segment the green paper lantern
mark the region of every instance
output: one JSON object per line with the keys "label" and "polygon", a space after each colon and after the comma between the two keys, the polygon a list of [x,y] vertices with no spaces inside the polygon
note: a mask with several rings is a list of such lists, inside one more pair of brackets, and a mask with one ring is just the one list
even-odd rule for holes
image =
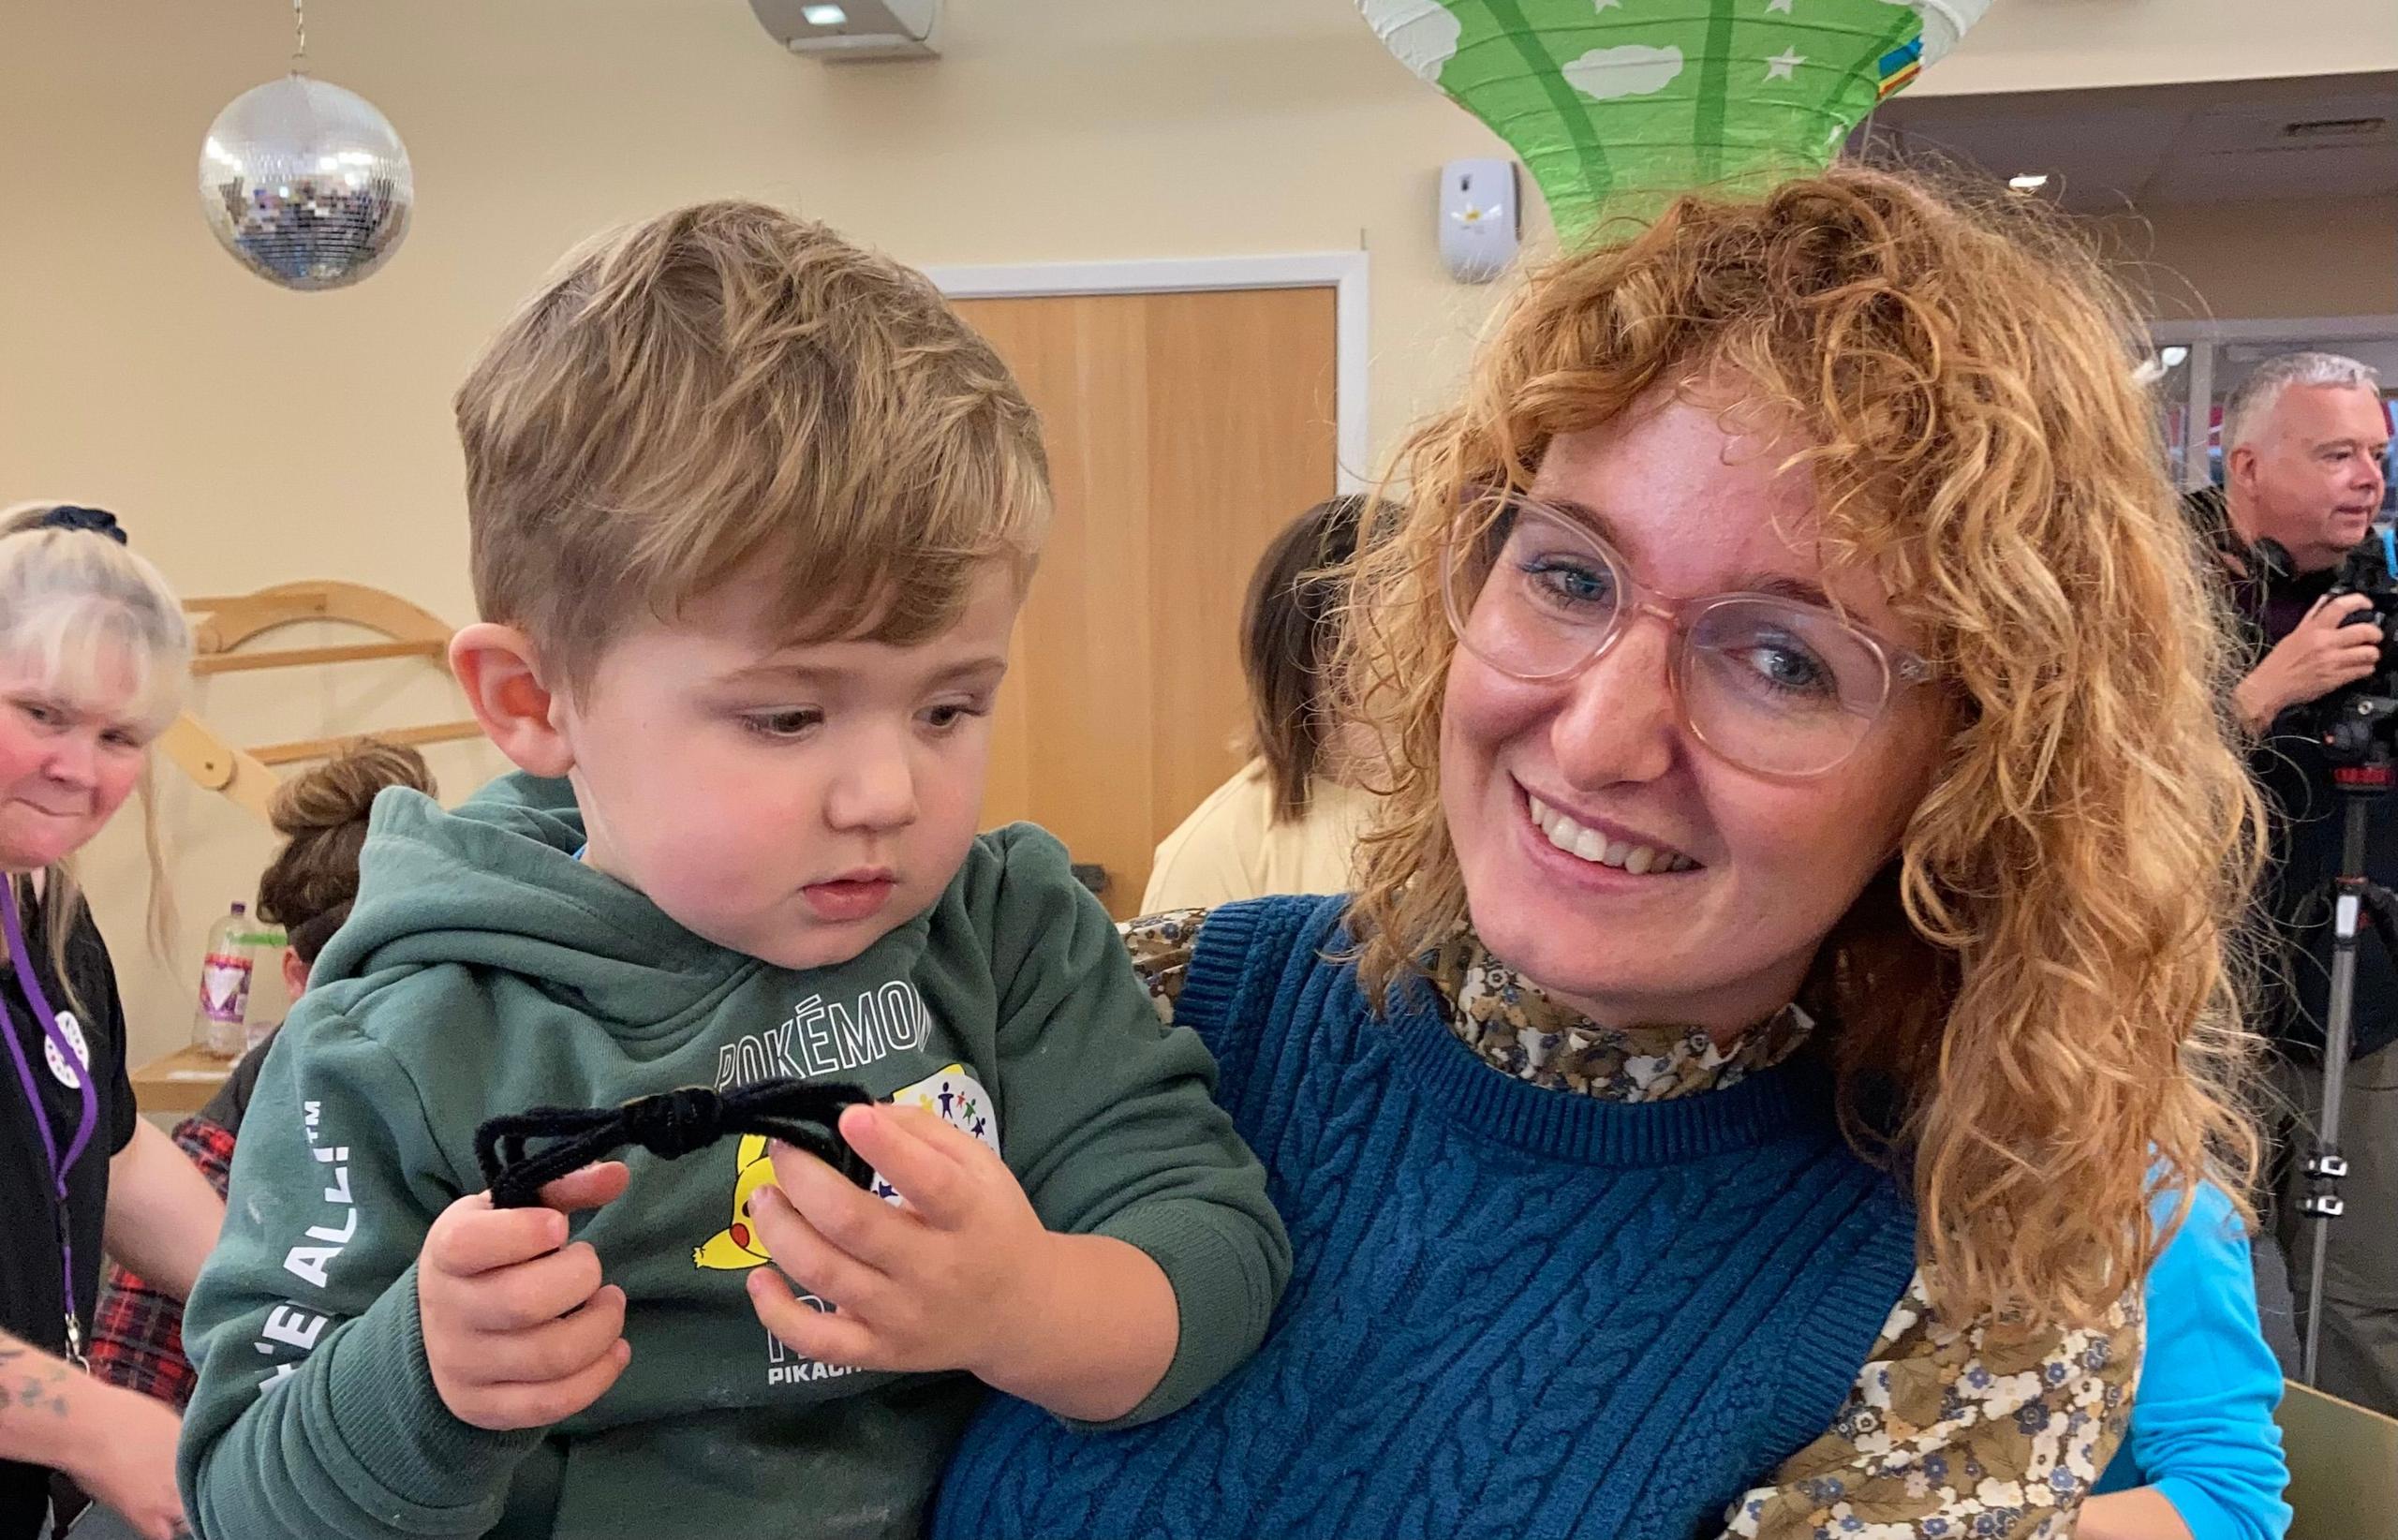
{"label": "green paper lantern", "polygon": [[1694,188],[1747,186],[1821,170],[1865,114],[1949,50],[1991,0],[1359,0],[1360,9],[1394,53],[1498,133],[1516,150],[1541,187],[1562,235],[1572,240],[1610,215],[1650,215],[1675,194]]}

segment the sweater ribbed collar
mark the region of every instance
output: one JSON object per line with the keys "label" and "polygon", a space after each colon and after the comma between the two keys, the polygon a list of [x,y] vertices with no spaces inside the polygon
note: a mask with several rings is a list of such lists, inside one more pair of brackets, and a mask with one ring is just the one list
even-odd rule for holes
{"label": "sweater ribbed collar", "polygon": [[[1828,1070],[1812,1056],[1782,1062],[1701,1094],[1632,1102],[1565,1092],[1492,1071],[1490,1063],[1458,1039],[1437,1008],[1394,1013],[1388,1024],[1412,1083],[1421,1095],[1484,1136],[1542,1158],[1628,1167],[1669,1164],[1747,1149],[1802,1133],[1829,1134],[1834,1125],[1834,1097]],[[1429,1008],[1428,991],[1417,996]]]}
{"label": "sweater ribbed collar", "polygon": [[[1455,999],[1434,980],[1416,977],[1400,986],[1382,1025],[1410,1091],[1482,1137],[1544,1159],[1628,1167],[1664,1165],[1754,1148],[1790,1136],[1832,1133],[1834,1098],[1829,1072],[1817,1056],[1792,1056],[1807,1034],[1790,1032],[1775,1061],[1761,1065],[1766,1050],[1734,1051],[1744,1071],[1736,1080],[1710,1074],[1703,1096],[1687,1091],[1636,1099],[1575,1093],[1500,1072],[1457,1030]],[[1280,966],[1253,953],[1258,928],[1288,923],[1295,900],[1270,900],[1261,905],[1236,905],[1207,913],[1193,937],[1176,1010],[1195,1024],[1214,1021],[1240,1006],[1251,968]],[[1269,946],[1275,959],[1294,945],[1321,956],[1342,951],[1337,900],[1323,900],[1292,934],[1277,935]],[[1354,989],[1324,998],[1320,1009],[1369,1011]]]}

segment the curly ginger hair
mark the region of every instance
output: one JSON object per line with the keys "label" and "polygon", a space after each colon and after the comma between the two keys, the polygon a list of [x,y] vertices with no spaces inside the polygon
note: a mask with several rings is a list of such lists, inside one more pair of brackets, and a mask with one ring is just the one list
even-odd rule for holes
{"label": "curly ginger hair", "polygon": [[2211,1178],[2245,1192],[2258,1146],[2241,1097],[2254,1045],[2240,1020],[2248,976],[2242,922],[2261,853],[2260,813],[2226,708],[2232,666],[2222,603],[2169,486],[2153,404],[2133,374],[2138,333],[2124,297],[2072,231],[2002,198],[1973,199],[1904,175],[1845,166],[1748,201],[1689,196],[1632,239],[1566,256],[1532,274],[1496,321],[1460,404],[1411,433],[1392,478],[1404,516],[1353,562],[1340,675],[1342,709],[1381,733],[1388,794],[1364,849],[1351,922],[1363,984],[1380,1001],[1466,913],[1465,893],[1437,784],[1442,701],[1455,641],[1440,595],[1443,555],[1489,489],[1527,487],[1553,438],[1606,422],[1649,393],[1729,381],[1744,406],[1786,423],[1816,481],[1825,559],[1875,572],[1931,660],[1948,712],[1939,765],[1893,860],[1825,940],[1806,997],[1825,1008],[1851,1135],[1913,1181],[1927,1279],[1944,1317],[2034,1329],[2095,1321],[2139,1281],[2165,1237],[2149,1208],[2155,1189]]}

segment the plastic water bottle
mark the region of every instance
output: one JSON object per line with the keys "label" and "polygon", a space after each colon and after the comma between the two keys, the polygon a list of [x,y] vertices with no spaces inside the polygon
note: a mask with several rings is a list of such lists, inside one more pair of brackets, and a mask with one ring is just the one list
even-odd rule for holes
{"label": "plastic water bottle", "polygon": [[261,925],[240,936],[255,967],[246,1016],[245,1047],[255,1049],[277,1029],[289,1014],[292,1003],[280,963],[289,940],[282,929]]}
{"label": "plastic water bottle", "polygon": [[254,967],[245,903],[235,902],[228,915],[215,923],[209,932],[193,1029],[194,1044],[211,1056],[228,1059],[238,1058],[246,1046],[245,1020]]}

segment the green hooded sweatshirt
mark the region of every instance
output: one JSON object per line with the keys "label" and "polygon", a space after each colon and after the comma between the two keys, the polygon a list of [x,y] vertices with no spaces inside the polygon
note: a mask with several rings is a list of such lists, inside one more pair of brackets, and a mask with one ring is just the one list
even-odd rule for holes
{"label": "green hooded sweatshirt", "polygon": [[190,1301],[185,1333],[200,1381],[184,1426],[180,1465],[187,1514],[206,1540],[328,1540],[339,1536],[830,1536],[913,1534],[954,1436],[984,1391],[970,1377],[843,1371],[788,1351],[758,1324],[743,1281],[765,1258],[742,1209],[766,1168],[761,1140],[730,1141],[675,1162],[632,1152],[629,1191],[573,1224],[626,1295],[629,1368],[594,1406],[551,1429],[495,1434],[462,1423],[438,1398],[422,1348],[414,1264],[431,1222],[458,1196],[482,1190],[472,1138],[483,1118],[540,1104],[601,1107],[689,1085],[727,1088],[775,1076],[839,1079],[931,1109],[999,1148],[1050,1229],[1121,1237],[1157,1260],[1178,1297],[1180,1341],[1164,1381],[1125,1421],[1149,1420],[1185,1405],[1255,1349],[1288,1273],[1288,1247],[1257,1163],[1211,1101],[1214,1063],[1190,1030],[1162,1029],[1111,924],[1050,836],[1023,825],[981,837],[938,903],[845,965],[792,973],[686,932],[637,892],[579,862],[583,824],[565,784],[511,776],[451,814],[413,792],[386,792],[374,809],[357,903],[267,1059],[236,1151],[226,1230]]}

